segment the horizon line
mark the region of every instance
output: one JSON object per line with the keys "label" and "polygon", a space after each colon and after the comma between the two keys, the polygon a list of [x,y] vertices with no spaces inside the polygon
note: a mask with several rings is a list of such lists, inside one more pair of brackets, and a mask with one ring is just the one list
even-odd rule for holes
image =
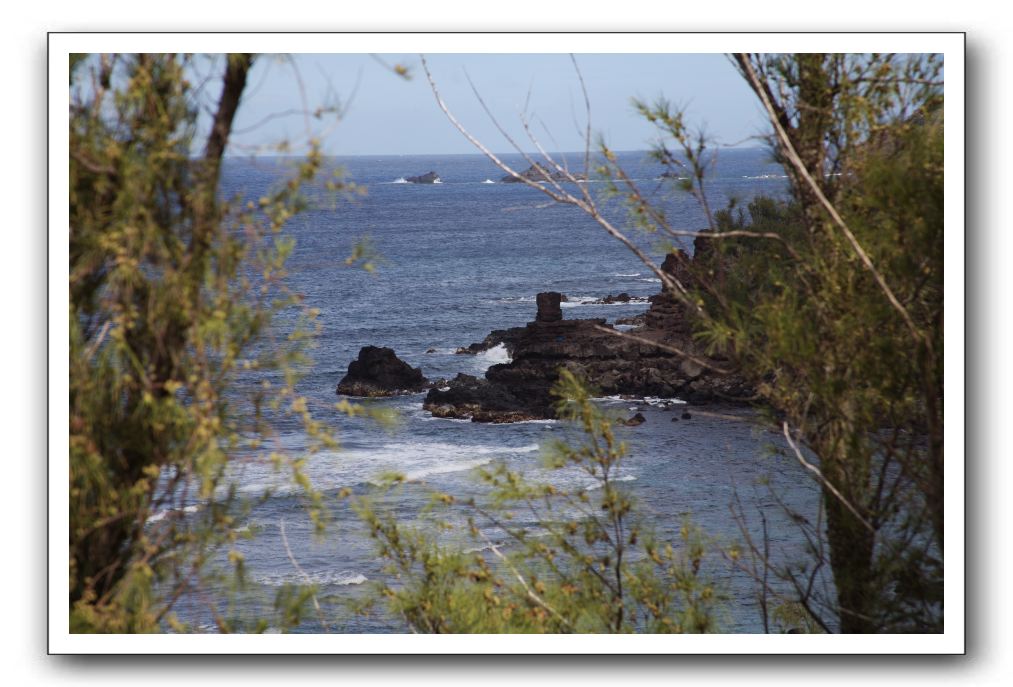
{"label": "horizon line", "polygon": [[[414,156],[418,157],[429,156],[473,156],[488,157],[484,152],[476,151],[477,152],[459,153],[435,152],[401,153],[324,153],[322,157],[403,157]],[[284,158],[305,157],[304,153],[251,152],[242,154],[226,153],[223,157],[227,159],[250,157],[273,157]],[[495,156],[500,157],[511,155],[528,156],[537,161],[545,158],[539,153],[510,151],[512,152],[492,152]],[[764,145],[745,146],[735,145],[717,145],[711,149],[739,150],[765,149]],[[549,151],[552,156],[565,155],[572,155],[583,156],[586,151],[580,150],[578,151]],[[631,153],[652,153],[652,149],[634,149],[632,150],[616,150],[611,152],[620,154]],[[598,151],[592,151],[592,155],[598,154]]]}

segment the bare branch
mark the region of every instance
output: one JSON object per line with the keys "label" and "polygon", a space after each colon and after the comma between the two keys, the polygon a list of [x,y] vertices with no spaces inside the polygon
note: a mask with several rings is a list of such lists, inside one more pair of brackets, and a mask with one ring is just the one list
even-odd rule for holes
{"label": "bare branch", "polygon": [[[600,214],[596,207],[566,192],[562,194],[524,177],[504,162],[471,134],[451,113],[440,95],[423,54],[420,59],[438,105],[451,122],[470,142],[503,171],[530,187],[538,190],[560,203],[574,205],[589,215],[610,235],[617,239],[640,259],[662,282],[665,286],[676,292],[685,292],[672,276],[662,269],[642,250],[610,222]],[[525,154],[526,159],[531,158]]]}
{"label": "bare branch", "polygon": [[594,329],[600,332],[605,333],[639,343],[652,346],[690,360],[695,363],[720,374],[729,374],[733,371],[718,367],[701,358],[695,356],[683,350],[668,344],[664,344],[654,340],[632,334],[628,332],[624,332],[600,325],[594,325]]}
{"label": "bare branch", "polygon": [[922,341],[929,347],[930,343],[917,327],[910,315],[897,298],[855,236],[833,205],[827,198],[802,161],[794,147],[782,123],[782,118],[776,110],[769,96],[769,92],[756,73],[747,54],[739,54],[739,62],[754,91],[758,94],[779,139],[785,155],[839,228],[887,298],[904,320],[915,339]]}
{"label": "bare branch", "polygon": [[503,561],[506,566],[510,569],[525,591],[528,598],[547,611],[567,627],[572,629],[571,623],[548,604],[532,590],[522,576],[516,569],[506,556],[501,553],[499,549],[485,534],[480,532],[483,539],[494,554]]}
{"label": "bare branch", "polygon": [[804,468],[816,476],[817,480],[839,500],[869,531],[875,534],[876,530],[841,493],[834,485],[827,480],[820,470],[805,459],[800,450],[794,442],[791,436],[787,422],[783,422],[783,433],[789,445],[793,450],[798,461]]}
{"label": "bare branch", "polygon": [[[280,534],[288,557],[293,566],[301,575],[308,587],[313,585],[312,580],[300,565],[294,556],[289,544],[286,533],[284,519],[282,518],[279,523]],[[323,613],[318,601],[314,592],[311,597],[318,616],[318,619],[324,631],[329,633],[329,629],[324,619]]]}

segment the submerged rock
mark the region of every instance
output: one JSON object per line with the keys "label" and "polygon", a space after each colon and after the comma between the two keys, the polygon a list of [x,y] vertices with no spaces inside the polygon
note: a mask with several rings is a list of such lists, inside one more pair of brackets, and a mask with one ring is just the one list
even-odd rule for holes
{"label": "submerged rock", "polygon": [[635,415],[625,421],[626,426],[637,426],[646,422],[646,418],[644,417],[642,413],[638,412]]}
{"label": "submerged rock", "polygon": [[367,346],[361,349],[357,359],[349,364],[348,371],[337,387],[337,394],[365,397],[379,397],[421,392],[431,386],[419,368],[412,367],[397,357],[392,349],[383,347]]}

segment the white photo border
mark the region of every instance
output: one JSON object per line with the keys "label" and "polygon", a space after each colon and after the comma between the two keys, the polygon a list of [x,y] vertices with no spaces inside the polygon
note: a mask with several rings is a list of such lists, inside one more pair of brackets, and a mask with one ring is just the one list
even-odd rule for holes
{"label": "white photo border", "polygon": [[[965,650],[965,324],[965,37],[963,33],[821,33],[533,33],[505,32],[431,33],[95,33],[50,33],[49,38],[49,261],[48,266],[49,324],[48,647],[50,654],[739,654],[962,654]],[[67,268],[69,260],[68,155],[69,53],[129,52],[412,53],[542,53],[547,45],[560,53],[877,52],[942,53],[945,67],[944,294],[945,321],[944,394],[946,412],[945,465],[945,632],[931,635],[579,635],[323,635],[71,635],[67,602],[69,507],[66,491],[69,477],[68,397],[69,351]]]}

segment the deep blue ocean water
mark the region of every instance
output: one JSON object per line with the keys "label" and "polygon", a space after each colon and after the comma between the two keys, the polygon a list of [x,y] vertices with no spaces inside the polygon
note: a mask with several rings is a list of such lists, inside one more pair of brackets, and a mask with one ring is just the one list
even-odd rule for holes
{"label": "deep blue ocean water", "polygon": [[[343,167],[351,180],[368,188],[363,198],[333,202],[316,193],[310,208],[286,226],[297,245],[288,264],[292,288],[321,313],[322,333],[313,354],[315,364],[300,384],[316,415],[336,427],[342,449],[313,455],[307,468],[311,479],[331,498],[343,485],[362,490],[382,472],[398,471],[456,495],[477,489],[472,469],[498,460],[562,487],[591,481],[574,471],[548,472],[540,469],[540,444],[569,430],[558,421],[492,425],[432,418],[421,409],[424,394],[372,401],[398,410],[402,423],[391,433],[368,420],[345,418],[334,411],[335,387],[362,345],[388,346],[432,380],[463,372],[481,375],[490,364],[506,361],[505,351],[495,349],[479,356],[453,355],[454,349],[482,339],[493,329],[521,326],[535,317],[535,293],[552,290],[568,294],[564,318],[603,317],[613,320],[645,311],[645,304],[594,306],[582,302],[623,291],[638,297],[658,293],[658,283],[639,260],[576,208],[558,205],[525,185],[494,183],[504,175],[481,155],[334,158],[328,164]],[[818,491],[794,461],[771,453],[780,436],[753,423],[696,414],[691,420],[672,422],[673,413],[636,401],[603,402],[627,414],[641,408],[648,421],[639,427],[620,429],[631,450],[621,472],[648,522],[660,535],[674,539],[686,515],[718,542],[728,544],[741,537],[730,507],[738,494],[753,535],[758,537],[761,509],[768,519],[772,553],[783,561],[798,556],[800,537],[774,495],[802,515],[815,519]],[[355,516],[339,506],[324,538],[315,537],[304,509],[284,473],[276,473],[265,460],[251,460],[235,472],[240,493],[253,497],[272,487],[273,495],[253,510],[247,523],[259,534],[241,545],[252,585],[268,598],[283,584],[304,581],[287,554],[280,528],[301,568],[330,597],[359,599],[383,574],[373,546]],[[707,188],[712,207],[723,207],[729,199],[785,192],[783,173],[764,150],[722,150]],[[666,212],[674,227],[697,230],[706,224],[696,200],[657,178],[662,169],[644,153],[622,153],[619,161]],[[717,556],[709,569],[729,598],[720,625],[727,632],[762,632],[753,583]],[[281,180],[291,167],[283,159],[234,159],[225,162],[223,192],[255,199]],[[366,618],[342,612],[328,618],[328,630],[340,632],[406,632],[403,623],[380,612]],[[344,264],[354,245],[366,237],[380,257],[374,274]],[[422,504],[422,497],[410,490],[382,505],[409,519]],[[211,627],[199,603],[191,599],[180,604],[179,615],[199,627]],[[666,249],[659,236],[630,233],[659,263]],[[297,453],[307,442],[295,425],[284,427],[278,442]],[[404,177],[436,170],[444,182],[433,186],[398,183]],[[300,630],[319,633],[321,625],[312,617]],[[253,616],[263,611],[253,603],[238,611]],[[505,157],[520,170],[528,165],[517,156]],[[610,214],[621,222],[622,210],[612,205]],[[588,184],[595,194],[604,187]]]}

